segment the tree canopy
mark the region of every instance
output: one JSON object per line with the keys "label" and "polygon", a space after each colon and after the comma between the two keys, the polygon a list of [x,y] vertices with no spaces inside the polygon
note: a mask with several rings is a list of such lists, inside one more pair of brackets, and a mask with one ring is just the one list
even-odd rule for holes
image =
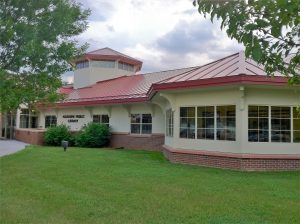
{"label": "tree canopy", "polygon": [[48,101],[54,101],[58,99],[57,89],[61,86],[61,74],[71,68],[70,60],[86,51],[87,44],[80,45],[74,38],[87,28],[87,21],[90,11],[82,8],[80,4],[70,0],[2,0],[0,3],[0,95],[1,111],[8,111],[16,109],[21,104],[31,104],[39,100]]}
{"label": "tree canopy", "polygon": [[229,37],[236,40],[245,46],[245,53],[247,57],[250,57],[260,64],[264,65],[266,71],[269,75],[273,75],[277,71],[283,74],[289,78],[289,82],[293,84],[299,84],[300,80],[299,75],[300,67],[300,0],[195,0],[194,5],[198,7],[198,11],[205,16],[210,16],[212,22],[216,19],[221,21],[221,29],[225,29]]}

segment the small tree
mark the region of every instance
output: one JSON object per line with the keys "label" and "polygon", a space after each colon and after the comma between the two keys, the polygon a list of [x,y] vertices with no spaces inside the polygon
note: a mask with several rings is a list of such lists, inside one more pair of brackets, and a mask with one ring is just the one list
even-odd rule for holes
{"label": "small tree", "polygon": [[245,54],[264,66],[267,73],[271,75],[278,71],[288,77],[290,83],[295,84],[300,83],[299,73],[300,57],[300,18],[299,14],[300,10],[300,1],[298,0],[235,0],[194,0],[194,5],[198,7],[198,11],[205,16],[210,16],[212,22],[216,18],[221,20],[221,29],[225,29],[229,37],[235,39],[245,46]]}

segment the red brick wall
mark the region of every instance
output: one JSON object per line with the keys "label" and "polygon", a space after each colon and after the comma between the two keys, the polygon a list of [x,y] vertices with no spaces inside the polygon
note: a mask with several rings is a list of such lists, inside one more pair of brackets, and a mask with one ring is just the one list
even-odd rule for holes
{"label": "red brick wall", "polygon": [[44,132],[43,130],[25,129],[16,129],[15,136],[16,140],[22,141],[30,144],[37,145],[43,145],[43,140]]}
{"label": "red brick wall", "polygon": [[[111,140],[110,147],[116,148],[117,147],[122,147],[132,149],[136,149],[155,150],[159,151],[162,150],[162,146],[164,143],[164,135],[160,134],[144,135],[131,135],[127,133],[113,133],[112,136]],[[43,145],[43,141],[44,131],[31,129],[17,129],[16,132],[16,139],[30,144],[41,145]]]}
{"label": "red brick wall", "polygon": [[253,171],[291,171],[300,170],[300,158],[297,156],[288,158],[284,156],[281,158],[267,158],[263,155],[262,158],[243,158],[238,156],[234,157],[230,153],[228,157],[221,155],[223,156],[218,156],[210,154],[206,155],[204,154],[188,152],[188,153],[178,150],[173,150],[169,147],[165,146],[163,150],[164,156],[171,162],[176,163],[189,164],[210,167],[238,170]]}
{"label": "red brick wall", "polygon": [[127,148],[130,149],[140,149],[151,150],[160,151],[162,150],[162,146],[164,143],[164,135],[162,134],[142,135],[134,135],[126,133],[113,133],[112,136],[110,146],[114,148],[121,147]]}

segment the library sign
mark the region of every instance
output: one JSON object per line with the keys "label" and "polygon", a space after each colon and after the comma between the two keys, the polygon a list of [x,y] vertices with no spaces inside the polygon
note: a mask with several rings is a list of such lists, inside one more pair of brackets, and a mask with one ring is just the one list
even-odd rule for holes
{"label": "library sign", "polygon": [[86,116],[84,115],[63,115],[63,118],[68,119],[67,122],[70,123],[78,123],[78,120],[83,118]]}

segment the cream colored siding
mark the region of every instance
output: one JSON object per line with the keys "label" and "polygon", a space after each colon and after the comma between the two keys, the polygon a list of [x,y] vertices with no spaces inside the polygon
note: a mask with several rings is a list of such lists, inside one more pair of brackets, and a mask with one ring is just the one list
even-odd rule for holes
{"label": "cream colored siding", "polygon": [[[45,119],[45,115],[57,115],[57,124],[65,124],[70,127],[71,131],[76,131],[80,130],[83,125],[92,122],[91,114],[106,114],[110,117],[109,121],[112,132],[130,133],[130,114],[139,113],[152,114],[152,133],[157,134],[163,134],[165,126],[164,125],[164,116],[161,110],[158,106],[150,104],[135,104],[131,105],[122,105],[104,106],[100,105],[91,107],[77,107],[61,109],[41,111],[39,119],[39,126],[44,129]],[[78,120],[78,122],[70,123],[68,121],[69,118],[63,118],[64,115],[84,115],[84,118],[73,118]]]}
{"label": "cream colored siding", "polygon": [[[175,106],[174,121],[174,138],[165,137],[165,144],[178,149],[188,149],[214,151],[224,152],[239,153],[275,154],[300,154],[300,143],[294,143],[262,142],[248,142],[248,105],[284,106],[293,106],[300,105],[300,100],[299,93],[291,89],[268,89],[248,87],[246,86],[244,91],[240,91],[240,87],[236,86],[237,87],[213,89],[197,89],[186,92],[183,91],[179,94],[178,92],[168,93],[174,97]],[[236,141],[213,140],[201,139],[189,139],[179,138],[179,117],[180,107],[197,106],[218,106],[221,105],[236,105]]]}
{"label": "cream colored siding", "polygon": [[100,67],[90,66],[88,68],[78,69],[74,71],[74,88],[80,88],[94,84],[99,81],[101,81],[116,78],[125,75],[132,75],[136,73],[133,71],[128,71],[120,69],[119,70],[117,65],[113,68],[104,68]]}

